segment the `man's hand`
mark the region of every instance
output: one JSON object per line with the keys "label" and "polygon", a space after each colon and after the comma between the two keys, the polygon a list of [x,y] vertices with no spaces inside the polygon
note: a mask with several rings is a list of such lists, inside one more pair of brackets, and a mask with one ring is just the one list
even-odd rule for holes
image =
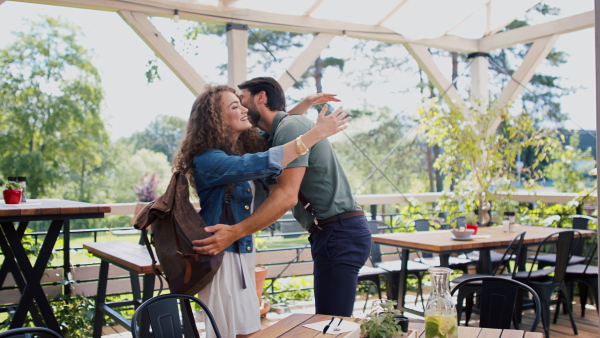
{"label": "man's hand", "polygon": [[205,231],[210,233],[214,232],[213,236],[202,240],[192,240],[193,248],[197,253],[205,255],[216,255],[225,249],[235,241],[240,238],[235,229],[235,227],[223,224],[219,224],[212,226],[208,226],[204,228]]}

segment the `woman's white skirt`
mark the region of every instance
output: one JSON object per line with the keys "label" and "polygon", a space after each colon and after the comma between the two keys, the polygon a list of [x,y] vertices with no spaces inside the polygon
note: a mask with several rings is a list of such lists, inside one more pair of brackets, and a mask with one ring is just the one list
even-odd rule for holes
{"label": "woman's white skirt", "polygon": [[[255,252],[238,254],[239,253],[224,252],[223,262],[213,279],[206,287],[199,292],[198,297],[207,305],[214,317],[218,328],[223,338],[233,338],[237,335],[243,335],[252,333],[261,329],[261,325],[259,307],[260,307],[256,292],[255,271]],[[208,318],[205,314],[204,320],[206,328],[206,338],[216,337]],[[246,289],[242,288],[241,270],[243,267]]]}

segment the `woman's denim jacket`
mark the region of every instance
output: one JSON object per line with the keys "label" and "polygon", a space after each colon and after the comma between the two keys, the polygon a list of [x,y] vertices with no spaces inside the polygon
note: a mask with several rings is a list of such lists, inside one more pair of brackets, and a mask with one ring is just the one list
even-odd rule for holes
{"label": "woman's denim jacket", "polygon": [[[250,208],[252,201],[252,192],[248,181],[254,180],[255,188],[254,208],[256,209],[266,198],[268,194],[267,179],[271,179],[280,174],[282,170],[283,148],[278,146],[261,153],[238,155],[230,155],[220,150],[211,149],[202,153],[194,158],[193,172],[195,183],[201,206],[200,214],[208,226],[221,223],[221,217],[226,186],[231,183],[235,183],[231,198],[231,204],[236,224],[250,215]],[[252,236],[250,235],[237,240],[224,251],[247,253],[253,250]]]}

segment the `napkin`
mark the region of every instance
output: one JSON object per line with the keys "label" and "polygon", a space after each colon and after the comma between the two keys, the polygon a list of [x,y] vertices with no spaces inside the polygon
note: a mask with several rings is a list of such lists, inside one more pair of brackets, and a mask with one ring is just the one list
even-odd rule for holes
{"label": "napkin", "polygon": [[[353,321],[343,320],[339,326],[340,330],[338,331],[334,331],[337,326],[337,322],[338,324],[340,319],[336,318],[329,328],[326,334],[329,335],[336,335],[341,333],[350,332],[356,330],[360,328],[360,324],[352,322]],[[317,322],[308,324],[304,324],[303,326],[317,331],[322,332],[325,326],[330,323],[330,319],[325,321]]]}

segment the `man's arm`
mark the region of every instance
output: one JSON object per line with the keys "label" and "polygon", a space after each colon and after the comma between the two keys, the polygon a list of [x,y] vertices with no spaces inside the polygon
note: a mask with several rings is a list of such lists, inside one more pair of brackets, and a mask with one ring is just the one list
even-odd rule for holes
{"label": "man's arm", "polygon": [[335,97],[338,94],[316,93],[318,94],[313,94],[306,97],[295,106],[286,113],[296,115],[302,115],[306,113],[311,106],[319,104],[323,104],[329,102],[340,102],[340,100]]}
{"label": "man's arm", "polygon": [[224,250],[235,241],[245,236],[252,234],[265,228],[276,221],[295,205],[297,205],[299,189],[307,167],[293,167],[295,168],[284,169],[282,173],[278,178],[278,186],[262,204],[248,217],[239,223],[232,226],[221,224],[205,227],[205,231],[210,232],[214,232],[214,236],[201,240],[195,240],[192,242],[195,251],[201,254],[211,255],[215,255]]}

